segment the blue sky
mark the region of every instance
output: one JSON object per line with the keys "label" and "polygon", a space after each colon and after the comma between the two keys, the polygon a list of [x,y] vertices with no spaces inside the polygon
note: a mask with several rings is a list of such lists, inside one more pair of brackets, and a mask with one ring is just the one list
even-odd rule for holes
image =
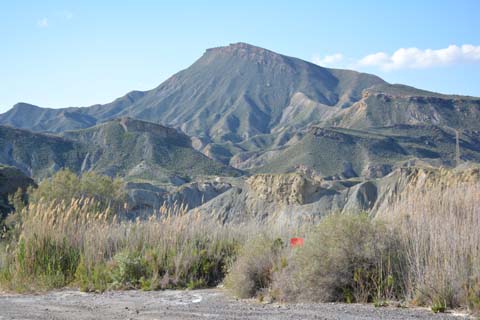
{"label": "blue sky", "polygon": [[377,74],[390,82],[407,84],[434,91],[480,96],[480,0],[435,1],[301,1],[176,1],[19,1],[1,1],[0,10],[0,112],[4,112],[17,102],[22,101],[45,107],[83,106],[108,102],[132,90],[145,90],[153,88],[176,72],[187,67],[203,54],[206,48],[237,42],[246,42],[326,66],[348,68]]}

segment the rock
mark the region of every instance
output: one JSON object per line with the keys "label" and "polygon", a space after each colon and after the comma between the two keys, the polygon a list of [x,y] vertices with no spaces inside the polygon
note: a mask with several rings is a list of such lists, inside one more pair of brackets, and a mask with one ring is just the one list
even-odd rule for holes
{"label": "rock", "polygon": [[130,182],[126,186],[129,197],[129,201],[131,205],[131,210],[135,211],[142,210],[154,210],[160,208],[164,203],[168,205],[173,205],[174,203],[187,205],[190,209],[195,208],[205,203],[221,194],[231,188],[231,184],[218,180],[213,181],[195,182],[182,185],[179,187],[170,187],[169,189],[158,187],[148,183],[134,183]]}
{"label": "rock", "polygon": [[261,174],[250,177],[246,182],[257,197],[268,202],[273,202],[290,205],[293,204],[304,204],[309,195],[314,192],[317,191],[320,186],[318,182],[315,182],[298,173],[293,173],[291,174]]}

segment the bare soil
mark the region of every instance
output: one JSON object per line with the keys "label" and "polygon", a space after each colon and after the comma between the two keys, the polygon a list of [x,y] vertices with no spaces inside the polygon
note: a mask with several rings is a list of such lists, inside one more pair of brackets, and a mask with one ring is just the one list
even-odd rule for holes
{"label": "bare soil", "polygon": [[71,290],[54,291],[49,293],[20,295],[16,294],[0,294],[0,320],[9,319],[67,319],[71,320],[90,319],[237,319],[343,319],[349,320],[356,319],[467,319],[466,315],[452,313],[434,314],[429,309],[388,307],[375,308],[373,305],[325,303],[315,304],[265,304],[254,301],[238,300],[229,296],[221,289],[208,289],[189,291],[159,291],[153,292],[131,291],[118,291],[99,294],[87,293]]}

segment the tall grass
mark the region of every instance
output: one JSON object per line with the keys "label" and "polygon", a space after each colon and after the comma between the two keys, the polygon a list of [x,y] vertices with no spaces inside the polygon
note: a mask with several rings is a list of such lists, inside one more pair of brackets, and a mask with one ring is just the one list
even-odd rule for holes
{"label": "tall grass", "polygon": [[384,212],[380,217],[389,221],[392,228],[398,231],[403,244],[408,263],[406,278],[406,285],[407,297],[419,304],[429,304],[442,309],[448,307],[469,306],[473,309],[480,309],[480,183],[454,183],[449,185],[442,183],[437,183],[413,187],[407,190],[389,210]]}
{"label": "tall grass", "polygon": [[237,241],[222,226],[200,221],[199,215],[186,215],[186,207],[161,208],[157,214],[151,216],[148,220],[122,221],[108,208],[99,211],[96,201],[89,199],[80,200],[76,199],[69,203],[53,201],[41,201],[27,207],[19,213],[18,222],[11,235],[12,239],[8,249],[6,261],[2,261],[3,268],[1,278],[2,285],[17,290],[47,289],[77,283],[85,290],[103,290],[111,288],[136,288],[153,289],[163,287],[192,287],[213,285],[223,279],[226,262],[236,253]]}
{"label": "tall grass", "polygon": [[264,234],[271,236],[275,234],[288,236],[288,226],[281,224],[265,226],[254,222],[240,225],[224,225],[214,220],[205,219],[198,213],[187,213],[187,207],[180,205],[164,206],[145,220],[137,219],[133,221],[119,219],[113,210],[100,206],[96,200],[88,199],[74,199],[70,202],[40,200],[26,207],[10,219],[16,221],[9,235],[10,239],[7,247],[0,256],[0,286],[7,290],[26,291],[56,288],[68,285],[77,285],[84,291],[101,291],[111,289],[141,288],[147,290],[167,288],[196,288],[216,285],[222,281],[229,265],[245,242]]}

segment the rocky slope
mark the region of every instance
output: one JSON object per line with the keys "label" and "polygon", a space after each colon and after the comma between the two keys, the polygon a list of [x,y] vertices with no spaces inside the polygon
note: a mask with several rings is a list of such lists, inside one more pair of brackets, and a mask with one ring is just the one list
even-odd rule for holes
{"label": "rocky slope", "polygon": [[409,188],[441,183],[445,184],[466,183],[480,183],[480,171],[478,165],[468,168],[452,170],[443,168],[423,167],[407,167],[399,168],[381,178],[372,179],[358,178],[335,180],[326,180],[309,172],[302,171],[288,174],[262,174],[254,175],[208,202],[192,211],[200,213],[204,216],[212,217],[223,222],[240,222],[251,218],[263,221],[271,219],[298,222],[320,218],[331,212],[357,212],[366,211],[373,215],[377,214],[388,207],[403,192]]}
{"label": "rocky slope", "polygon": [[79,173],[86,152],[86,147],[80,143],[67,139],[49,134],[34,133],[26,130],[14,129],[10,127],[0,126],[0,163],[19,168],[25,174],[35,179],[40,180],[65,167]]}
{"label": "rocky slope", "polygon": [[148,122],[125,118],[110,121],[88,129],[64,132],[63,137],[80,143],[86,147],[86,153],[82,162],[81,171],[87,171],[92,170],[112,176],[117,175],[127,177],[129,181],[142,181],[180,185],[189,181],[198,176],[221,176],[240,175],[239,171],[208,158],[193,148],[189,137],[175,129]]}
{"label": "rocky slope", "polygon": [[182,184],[198,176],[239,176],[241,172],[210,159],[192,147],[190,138],[174,129],[155,124],[128,118],[123,118],[104,123],[88,129],[64,132],[61,136],[50,134],[34,133],[29,131],[0,126],[0,163],[16,166],[31,177],[40,180],[48,176],[61,168],[66,168],[79,173],[92,170],[111,176],[119,175],[127,178],[176,184]]}
{"label": "rocky slope", "polygon": [[[370,178],[381,177],[395,169],[409,164],[422,163],[437,166],[455,166],[456,148],[456,136],[455,131],[431,125],[394,125],[396,126],[370,128],[366,130],[356,130],[333,127],[311,127],[305,134],[298,134],[283,146],[265,151],[245,153],[240,153],[231,159],[236,167],[264,173],[274,172],[276,173],[291,172],[302,166],[315,170],[319,174],[325,177],[335,178],[342,177],[363,177]],[[460,156],[461,161],[480,162],[480,136],[474,132],[465,131],[459,136]]]}

